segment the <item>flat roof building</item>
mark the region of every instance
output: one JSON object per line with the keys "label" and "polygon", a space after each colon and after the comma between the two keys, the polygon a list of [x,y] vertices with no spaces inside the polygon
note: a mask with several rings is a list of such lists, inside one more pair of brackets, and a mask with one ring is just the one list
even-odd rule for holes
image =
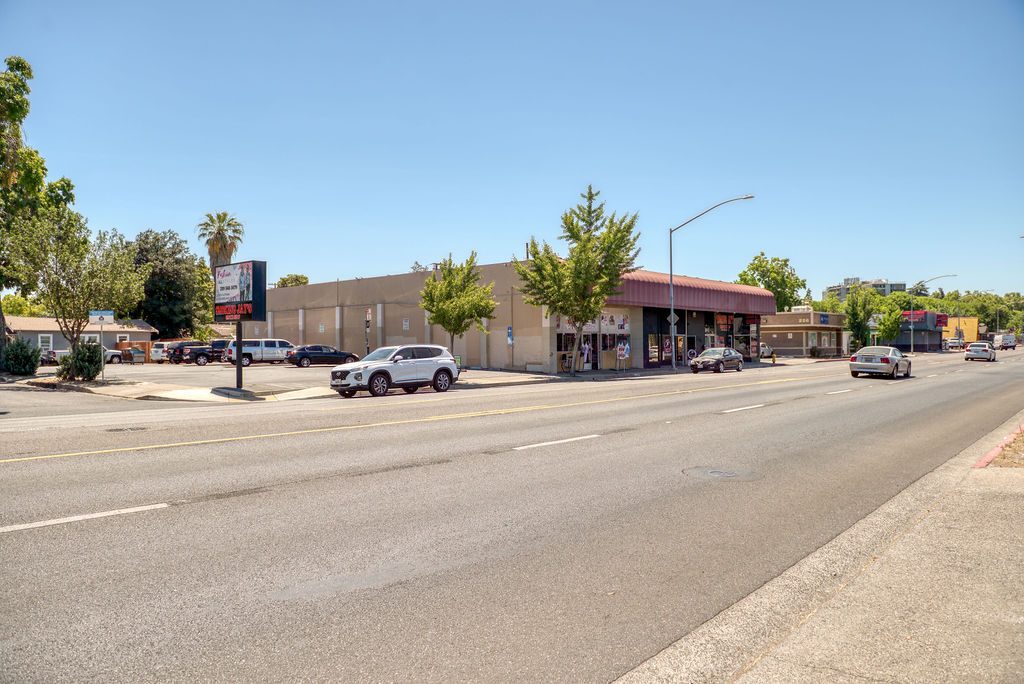
{"label": "flat roof building", "polygon": [[[327,344],[361,355],[377,347],[394,344],[423,343],[450,344],[447,331],[427,323],[427,314],[420,306],[420,292],[430,275],[429,271],[271,289],[267,291],[267,322],[244,322],[244,336],[285,338],[296,344]],[[493,297],[499,304],[492,319],[486,321],[487,335],[473,329],[455,340],[453,354],[461,358],[462,366],[521,370],[554,373],[564,370],[575,340],[575,331],[566,320],[525,302],[520,280],[511,262],[478,266],[481,283],[494,283]],[[581,348],[590,347],[583,368],[598,369],[656,367],[672,363],[672,347],[669,332],[669,275],[647,271],[637,271],[624,276],[620,294],[609,298],[600,316],[583,327]],[[775,313],[774,294],[762,288],[677,275],[674,279],[677,322],[676,362],[678,366],[707,347],[732,346],[752,361],[758,358],[761,316]],[[626,359],[618,359],[620,346],[628,351]]]}
{"label": "flat roof building", "polygon": [[900,282],[891,282],[885,279],[860,280],[859,278],[852,277],[843,279],[842,284],[830,286],[822,292],[822,299],[825,299],[830,294],[837,296],[840,301],[845,301],[851,289],[855,287],[862,287],[871,288],[883,296],[887,296],[893,292],[899,292],[906,291],[906,283]]}

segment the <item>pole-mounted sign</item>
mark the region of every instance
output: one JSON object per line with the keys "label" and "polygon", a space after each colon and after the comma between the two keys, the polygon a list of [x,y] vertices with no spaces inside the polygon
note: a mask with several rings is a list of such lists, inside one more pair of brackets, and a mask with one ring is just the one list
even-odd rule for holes
{"label": "pole-mounted sign", "polygon": [[89,311],[89,323],[95,325],[100,325],[101,370],[101,381],[105,381],[105,360],[106,354],[103,345],[103,329],[106,324],[111,324],[115,322],[113,311]]}
{"label": "pole-mounted sign", "polygon": [[216,322],[236,322],[235,356],[236,370],[236,389],[242,389],[242,368],[243,358],[242,321],[266,321],[266,261],[247,261],[218,266],[214,270],[214,281],[215,289],[214,310]]}

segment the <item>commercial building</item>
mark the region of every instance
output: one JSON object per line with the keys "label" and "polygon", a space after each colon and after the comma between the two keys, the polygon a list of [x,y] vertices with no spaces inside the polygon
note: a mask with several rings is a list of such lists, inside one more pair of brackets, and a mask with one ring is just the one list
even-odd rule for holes
{"label": "commercial building", "polygon": [[946,314],[937,312],[919,310],[902,312],[904,320],[899,337],[895,341],[878,339],[877,332],[877,316],[872,318],[869,324],[871,331],[871,343],[893,346],[905,352],[911,351],[911,345],[916,352],[942,351],[943,330],[948,326],[950,317]]}
{"label": "commercial building", "polygon": [[[244,336],[285,338],[296,344],[327,344],[362,355],[378,346],[413,343],[450,344],[448,332],[427,323],[427,313],[420,307],[420,293],[429,273],[417,272],[271,289],[267,291],[267,322],[244,322]],[[478,266],[482,284],[494,282],[493,297],[499,303],[494,318],[486,321],[487,335],[472,329],[450,345],[463,366],[523,370],[552,373],[564,369],[575,340],[575,329],[564,319],[525,302],[519,277],[510,262]],[[669,315],[669,275],[639,270],[625,276],[619,295],[609,298],[601,315],[582,329],[581,348],[590,350],[582,360],[583,368],[600,369],[658,367],[672,364]],[[677,327],[676,361],[679,365],[709,346],[733,346],[751,361],[758,356],[761,316],[776,313],[773,293],[756,287],[675,275]]]}
{"label": "commercial building", "polygon": [[978,341],[979,337],[979,321],[978,317],[959,317],[952,314],[948,316],[948,324],[943,327],[943,339],[949,339],[960,338],[967,344]]}
{"label": "commercial building", "polygon": [[855,277],[843,279],[842,284],[828,287],[822,292],[822,299],[826,299],[829,294],[835,295],[841,302],[845,300],[851,289],[855,287],[861,287],[873,289],[882,296],[887,296],[893,292],[899,292],[906,291],[906,283],[898,282],[891,282],[885,279],[862,280]]}
{"label": "commercial building", "polygon": [[792,311],[776,313],[762,318],[762,341],[773,349],[778,356],[808,357],[813,356],[831,357],[844,354],[843,339],[843,330],[846,320],[846,314],[814,311],[808,306],[796,306]]}

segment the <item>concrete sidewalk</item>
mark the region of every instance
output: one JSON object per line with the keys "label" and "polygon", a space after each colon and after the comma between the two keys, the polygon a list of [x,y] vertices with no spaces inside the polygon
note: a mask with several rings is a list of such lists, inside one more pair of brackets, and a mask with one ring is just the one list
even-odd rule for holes
{"label": "concrete sidewalk", "polygon": [[747,597],[733,605],[619,680],[623,682],[743,681],[748,682],[1024,682],[1024,584],[1021,579],[1024,556],[1024,468],[983,466],[1002,440],[1024,424],[1024,411],[921,479],[835,539]]}

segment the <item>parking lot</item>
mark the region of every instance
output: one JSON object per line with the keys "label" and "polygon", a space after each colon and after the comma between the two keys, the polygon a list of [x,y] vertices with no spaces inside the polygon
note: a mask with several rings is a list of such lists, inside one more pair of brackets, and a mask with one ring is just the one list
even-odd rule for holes
{"label": "parking lot", "polygon": [[[105,377],[108,382],[120,380],[199,388],[235,387],[235,366],[222,363],[211,363],[205,366],[197,366],[193,364],[146,363],[142,364],[110,364],[106,366]],[[243,378],[246,386],[254,384],[269,384],[280,385],[288,389],[304,389],[316,387],[328,388],[331,366],[323,365],[300,368],[287,363],[265,364],[260,363],[243,369]],[[54,366],[39,368],[39,375],[51,374],[56,370]]]}

